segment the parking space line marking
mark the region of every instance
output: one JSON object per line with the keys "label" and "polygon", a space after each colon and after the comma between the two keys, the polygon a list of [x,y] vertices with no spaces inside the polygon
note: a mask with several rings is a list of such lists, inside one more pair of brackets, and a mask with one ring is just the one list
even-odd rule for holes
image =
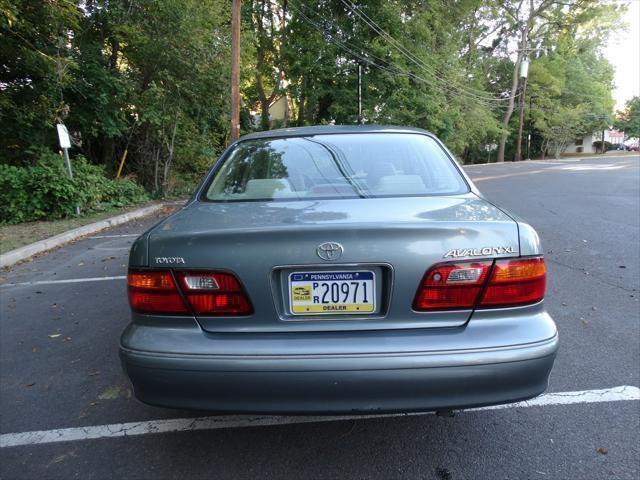
{"label": "parking space line marking", "polygon": [[94,282],[98,281],[119,280],[123,280],[127,278],[126,276],[108,276],[106,277],[76,278],[77,279],[48,280],[27,282],[15,283],[0,284],[0,288],[5,287],[28,286],[39,285],[56,284],[75,283]]}
{"label": "parking space line marking", "polygon": [[483,407],[470,410],[494,410],[498,409],[561,405],[582,404],[623,401],[640,400],[640,388],[633,386],[620,386],[606,389],[590,390],[567,392],[553,392],[544,394],[531,400],[521,402],[514,404],[508,404]]}
{"label": "parking space line marking", "polygon": [[[104,425],[4,434],[0,435],[0,448],[108,438],[136,436],[150,434],[251,427],[293,424],[316,423],[334,421],[414,416],[430,414],[434,412],[420,412],[373,415],[320,416],[217,416],[155,420]],[[607,389],[548,393],[531,400],[510,404],[470,409],[466,411],[480,411],[502,409],[614,402],[640,400],[640,388],[633,386],[620,386]]]}

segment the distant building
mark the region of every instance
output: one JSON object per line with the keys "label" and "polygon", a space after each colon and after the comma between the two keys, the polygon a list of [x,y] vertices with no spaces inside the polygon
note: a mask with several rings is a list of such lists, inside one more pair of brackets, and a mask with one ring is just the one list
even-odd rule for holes
{"label": "distant building", "polygon": [[[280,95],[273,100],[269,106],[269,121],[272,128],[286,125],[290,118],[291,114],[291,103],[286,95]],[[261,120],[259,106],[250,112],[254,129],[255,128],[259,128]]]}
{"label": "distant building", "polygon": [[[594,143],[602,141],[602,130],[591,134],[587,134],[577,138],[574,143],[568,145],[564,152],[565,153],[597,153],[597,149],[594,147]],[[614,129],[604,129],[604,141],[614,145],[619,145],[624,143],[624,133]]]}
{"label": "distant building", "polygon": [[594,150],[593,145],[595,134],[588,134],[577,138],[573,143],[568,145],[563,153],[595,153],[595,148]]}

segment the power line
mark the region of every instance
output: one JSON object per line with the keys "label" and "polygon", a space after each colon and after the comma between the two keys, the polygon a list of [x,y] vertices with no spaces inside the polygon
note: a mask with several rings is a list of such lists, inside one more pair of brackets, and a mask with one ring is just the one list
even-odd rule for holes
{"label": "power line", "polygon": [[[305,21],[309,23],[326,36],[328,40],[336,44],[351,54],[357,59],[382,70],[395,76],[404,76],[429,85],[439,87],[446,91],[446,85],[440,85],[431,80],[425,78],[403,69],[392,62],[368,53],[370,57],[389,64],[391,66],[383,66],[362,55],[348,46],[349,45],[354,46],[347,41],[341,41],[323,27],[315,22],[298,10],[298,12]],[[499,108],[504,108],[503,106],[491,105],[476,97],[467,97],[467,98],[482,105],[486,108],[490,109]],[[454,92],[450,88],[447,93],[453,93],[460,94],[460,92]],[[463,92],[461,95],[466,96]]]}
{"label": "power line", "polygon": [[[392,61],[380,59],[380,58],[370,54],[374,58],[390,64],[397,71],[393,72],[397,75],[401,75],[410,77],[418,81],[440,88],[446,92],[464,97],[480,104],[489,109],[502,108],[506,108],[506,106],[496,105],[492,105],[487,97],[479,97],[476,95],[470,94],[463,90],[457,89],[452,85],[445,81],[439,83],[435,80],[428,79],[411,72],[406,71],[392,62]],[[304,17],[314,25],[318,30],[323,30],[330,40],[335,40],[334,36],[321,26],[311,20],[305,15]],[[374,63],[370,61],[367,63]]]}
{"label": "power line", "polygon": [[[289,5],[299,14],[302,19],[324,35],[327,39],[349,53],[355,58],[369,65],[396,76],[404,76],[429,85],[440,88],[446,92],[464,97],[481,105],[488,109],[497,109],[506,108],[506,105],[500,105],[489,103],[492,99],[471,94],[452,85],[441,79],[442,83],[438,83],[437,80],[431,80],[405,70],[391,61],[378,57],[370,53],[364,56],[364,49],[354,45],[348,41],[339,39],[339,38],[320,24],[310,18],[294,5]],[[388,65],[381,65],[370,59],[372,58],[387,64]],[[328,21],[336,30],[340,30]]]}
{"label": "power line", "polygon": [[408,76],[394,66],[391,67],[378,64],[370,59],[373,58],[388,63],[387,61],[376,56],[369,54],[365,55],[361,53],[362,49],[347,41],[341,40],[339,39],[319,24],[315,22],[294,6],[294,5],[290,5],[293,9],[297,11],[301,18],[322,33],[323,33],[328,40],[334,43],[349,53],[358,60],[366,64],[373,66],[389,73]]}
{"label": "power line", "polygon": [[[349,0],[341,0],[342,3],[388,43],[395,48],[410,61],[437,79],[448,84],[449,80],[442,77],[442,73],[431,67],[418,57],[416,56],[390,35],[357,6]],[[480,90],[458,85],[450,85],[455,88],[472,96],[478,97],[481,100],[489,102],[501,102],[508,101],[508,98],[498,98],[489,96],[484,92]]]}

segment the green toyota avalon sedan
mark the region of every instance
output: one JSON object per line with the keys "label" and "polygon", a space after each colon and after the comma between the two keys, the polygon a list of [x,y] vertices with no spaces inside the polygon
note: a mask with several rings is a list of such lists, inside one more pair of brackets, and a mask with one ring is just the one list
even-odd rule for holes
{"label": "green toyota avalon sedan", "polygon": [[545,391],[558,347],[558,330],[544,307],[546,269],[539,238],[531,226],[484,198],[438,139],[424,130],[382,126],[352,127],[328,126],[276,130],[248,135],[231,145],[220,157],[186,206],[136,239],[129,256],[128,291],[133,318],[121,337],[120,356],[138,399],[152,405],[223,412],[317,414],[322,413],[449,410],[518,401],[536,396]]}

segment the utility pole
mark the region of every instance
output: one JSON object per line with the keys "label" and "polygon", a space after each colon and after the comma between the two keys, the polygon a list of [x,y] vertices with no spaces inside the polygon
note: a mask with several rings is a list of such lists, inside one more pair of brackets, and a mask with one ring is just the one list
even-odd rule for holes
{"label": "utility pole", "polygon": [[240,75],[240,44],[241,0],[232,0],[232,7],[231,31],[232,35],[231,64],[231,125],[230,134],[231,142],[235,141],[239,138],[240,126],[240,93],[239,89]]}
{"label": "utility pole", "polygon": [[518,135],[516,145],[516,149],[514,157],[514,161],[521,161],[521,149],[523,129],[525,100],[528,76],[528,59],[524,58],[520,65],[520,78],[524,78],[524,80],[520,98],[519,101],[519,122]]}
{"label": "utility pole", "polygon": [[532,120],[532,102],[534,97],[536,97],[535,95],[531,95],[529,99],[529,116],[528,127],[527,148],[527,159],[529,160],[531,159],[530,148],[532,132],[533,123]]}
{"label": "utility pole", "polygon": [[357,121],[358,125],[362,125],[363,121],[362,114],[362,65],[361,61],[358,61],[358,114]]}

